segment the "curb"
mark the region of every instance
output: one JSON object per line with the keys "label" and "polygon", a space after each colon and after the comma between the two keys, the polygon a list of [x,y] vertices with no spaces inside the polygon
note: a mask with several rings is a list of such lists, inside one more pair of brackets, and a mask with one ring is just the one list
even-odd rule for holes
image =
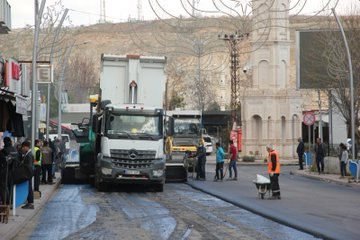
{"label": "curb", "polygon": [[[303,173],[295,171],[290,171],[290,175],[293,175],[305,177],[307,178],[316,180],[325,182],[334,183],[345,186],[357,188],[358,187],[360,187],[360,184],[358,184],[355,182],[349,182],[349,180],[346,182],[335,179],[328,178],[326,177],[322,177],[315,174],[314,175],[305,173]],[[327,174],[322,174],[325,175]]]}

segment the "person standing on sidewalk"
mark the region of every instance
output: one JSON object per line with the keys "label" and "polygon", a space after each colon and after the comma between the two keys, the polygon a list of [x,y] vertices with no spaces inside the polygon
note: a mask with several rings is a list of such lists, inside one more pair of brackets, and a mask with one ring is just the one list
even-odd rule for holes
{"label": "person standing on sidewalk", "polygon": [[[237,160],[237,150],[234,144],[233,140],[230,140],[230,161],[228,171],[229,169],[229,178],[226,180],[232,180],[237,181],[237,176],[238,176],[237,172],[237,168],[236,164]],[[234,178],[232,178],[232,168],[234,171]]]}
{"label": "person standing on sidewalk", "polygon": [[42,153],[41,147],[42,143],[40,139],[36,139],[35,141],[34,152],[34,191],[39,192],[40,179],[41,171]]}
{"label": "person standing on sidewalk", "polygon": [[41,165],[42,174],[42,178],[41,182],[44,184],[51,184],[53,183],[52,176],[52,165],[53,161],[52,156],[52,150],[48,145],[48,141],[44,141],[42,152],[43,157]]}
{"label": "person standing on sidewalk", "polygon": [[11,138],[9,137],[4,137],[3,141],[4,145],[3,149],[0,150],[0,202],[5,205],[6,205],[10,204],[10,200],[11,198],[10,194],[11,184],[10,184],[12,176],[12,172],[11,170],[14,163],[15,165],[15,159],[10,160],[6,158],[12,154],[17,153],[16,149],[13,147]]}
{"label": "person standing on sidewalk", "polygon": [[204,143],[202,139],[200,140],[199,141],[199,145],[197,149],[197,174],[196,179],[199,180],[206,180],[205,174],[206,156],[206,148],[204,147]]}
{"label": "person standing on sidewalk", "polygon": [[346,168],[348,161],[349,156],[346,145],[344,143],[340,143],[341,152],[340,157],[341,163],[340,161],[341,177],[339,178],[343,178],[347,175],[346,171]]}
{"label": "person standing on sidewalk", "polygon": [[278,153],[274,150],[272,145],[270,143],[266,148],[267,152],[269,153],[268,158],[268,172],[270,177],[270,181],[272,193],[272,195],[271,199],[281,199],[279,183],[280,167],[279,157]]}
{"label": "person standing on sidewalk", "polygon": [[304,143],[302,139],[303,138],[298,138],[298,141],[299,143],[297,147],[297,151],[299,162],[299,170],[303,170],[303,158],[305,150]]}
{"label": "person standing on sidewalk", "polygon": [[224,176],[223,175],[224,157],[225,154],[223,148],[221,147],[219,142],[217,142],[216,145],[216,150],[217,148],[216,155],[216,173],[214,181],[218,181],[220,180],[222,181]]}
{"label": "person standing on sidewalk", "polygon": [[31,176],[29,180],[27,202],[26,204],[21,207],[24,209],[34,209],[34,198],[32,185],[32,181],[34,158],[30,148],[30,142],[28,141],[24,141],[21,146],[21,150],[23,154],[22,160],[23,158],[23,162],[22,164],[28,168]]}
{"label": "person standing on sidewalk", "polygon": [[317,167],[318,172],[320,175],[320,172],[324,173],[324,165],[325,149],[324,145],[321,141],[321,138],[317,138],[316,140],[315,151]]}

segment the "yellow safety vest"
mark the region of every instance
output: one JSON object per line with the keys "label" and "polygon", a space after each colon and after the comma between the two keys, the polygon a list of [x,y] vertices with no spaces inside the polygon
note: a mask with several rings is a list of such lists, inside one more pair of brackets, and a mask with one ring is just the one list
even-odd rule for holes
{"label": "yellow safety vest", "polygon": [[[35,146],[34,149],[34,165],[42,166],[41,165],[42,157],[42,153],[39,147]],[[40,151],[40,159],[36,159],[37,151]]]}

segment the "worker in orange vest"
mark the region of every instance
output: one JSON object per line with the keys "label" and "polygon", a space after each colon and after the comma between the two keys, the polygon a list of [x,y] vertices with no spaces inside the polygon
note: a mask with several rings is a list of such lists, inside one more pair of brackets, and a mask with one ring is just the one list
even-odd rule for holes
{"label": "worker in orange vest", "polygon": [[268,172],[270,177],[270,181],[271,185],[272,195],[271,199],[281,199],[280,192],[279,182],[280,168],[279,156],[277,152],[272,148],[274,147],[270,144],[266,146],[267,152],[269,153],[268,158]]}

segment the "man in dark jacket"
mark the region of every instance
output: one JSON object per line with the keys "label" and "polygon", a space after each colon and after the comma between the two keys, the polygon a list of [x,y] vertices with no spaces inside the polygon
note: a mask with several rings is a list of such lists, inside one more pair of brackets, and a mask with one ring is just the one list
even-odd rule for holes
{"label": "man in dark jacket", "polygon": [[[31,150],[31,145],[29,141],[24,141],[22,144],[22,151],[23,155],[22,164],[24,165],[33,171],[34,158],[32,153]],[[24,209],[34,209],[34,198],[32,186],[32,176],[29,180],[29,182],[27,202],[28,203],[21,207]]]}
{"label": "man in dark jacket", "polygon": [[199,180],[206,180],[205,174],[206,156],[206,148],[204,147],[204,143],[201,139],[199,142],[199,145],[197,149],[197,174],[196,179]]}
{"label": "man in dark jacket", "polygon": [[298,138],[298,141],[299,143],[297,147],[297,151],[299,162],[299,170],[303,170],[303,157],[305,150],[304,144],[302,138]]}
{"label": "man in dark jacket", "polygon": [[12,165],[14,164],[13,159],[9,159],[8,156],[13,155],[13,156],[17,155],[17,153],[16,149],[12,146],[12,142],[10,138],[6,137],[3,139],[4,147],[0,152],[0,201],[4,204],[9,204],[10,202],[10,196],[9,192],[11,181],[11,173]]}
{"label": "man in dark jacket", "polygon": [[316,159],[318,173],[320,174],[320,172],[324,173],[324,165],[325,149],[324,145],[321,140],[321,138],[317,138],[316,141],[315,149]]}

